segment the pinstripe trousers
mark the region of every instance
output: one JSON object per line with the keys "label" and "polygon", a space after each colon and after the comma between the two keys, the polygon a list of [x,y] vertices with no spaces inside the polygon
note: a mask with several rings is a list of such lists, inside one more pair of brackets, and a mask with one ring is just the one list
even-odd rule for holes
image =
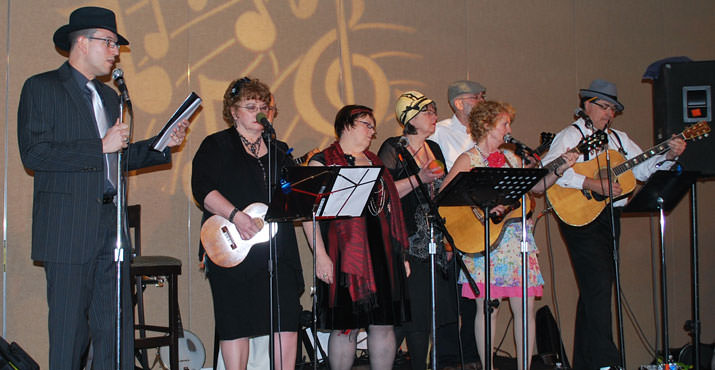
{"label": "pinstripe trousers", "polygon": [[[94,369],[115,369],[116,281],[116,265],[114,261],[114,255],[116,228],[116,208],[113,203],[103,205],[99,231],[104,241],[96,256],[83,264],[73,264],[46,262],[45,266],[49,312],[50,369],[80,369],[84,366],[83,359],[87,352],[90,339],[93,344],[93,359],[92,364]],[[125,261],[122,265],[122,369],[134,369],[133,352],[133,310],[129,280],[129,251],[124,250]]]}

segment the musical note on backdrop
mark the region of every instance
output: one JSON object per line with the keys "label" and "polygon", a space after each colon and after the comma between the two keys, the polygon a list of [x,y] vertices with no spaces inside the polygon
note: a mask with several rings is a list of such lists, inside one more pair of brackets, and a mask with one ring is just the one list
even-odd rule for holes
{"label": "musical note on backdrop", "polygon": [[[151,8],[151,16],[156,27],[156,31],[148,32],[144,35],[144,49],[148,56],[155,60],[162,58],[167,54],[170,44],[169,35],[165,23],[163,14],[158,0],[143,0],[130,7],[125,12],[127,16],[138,16],[136,13],[148,6]],[[149,61],[146,57],[138,63],[139,67]]]}
{"label": "musical note on backdrop", "polygon": [[207,4],[207,0],[187,0],[187,2],[190,8],[194,11],[199,11],[205,8],[206,4]]}
{"label": "musical note on backdrop", "polygon": [[[123,68],[126,76],[130,76],[134,103],[136,108],[151,114],[159,114],[165,112],[171,102],[173,90],[168,73],[162,65],[157,64],[146,67],[139,66],[133,52],[125,53],[120,56]],[[117,11],[117,21],[120,29],[130,29],[127,25],[127,16],[147,5],[149,1],[157,1],[155,0],[145,0],[138,3],[124,11]],[[121,9],[118,0],[114,0],[109,6],[115,9]],[[156,13],[151,17],[157,22]],[[169,45],[167,40],[166,48],[168,49]],[[162,28],[157,25],[157,29]],[[157,91],[162,92],[157,95]]]}
{"label": "musical note on backdrop", "polygon": [[199,95],[203,98],[202,109],[202,115],[205,120],[204,125],[206,132],[210,133],[218,131],[227,127],[222,118],[223,106],[223,95],[230,81],[215,80],[202,73],[198,73],[198,85]]}
{"label": "musical note on backdrop", "polygon": [[169,49],[169,37],[158,0],[150,0],[151,5],[158,29],[158,31],[146,34],[144,37],[144,47],[147,53],[154,59],[158,59],[164,57]]}
{"label": "musical note on backdrop", "polygon": [[307,19],[311,17],[314,13],[317,7],[318,0],[298,0],[298,3],[296,5],[296,0],[289,0],[290,9],[295,17],[301,19]]}
{"label": "musical note on backdrop", "polygon": [[252,51],[261,52],[270,49],[275,43],[277,31],[275,25],[262,0],[254,0],[255,10],[245,11],[239,16],[235,23],[235,34],[237,39],[243,46]]}

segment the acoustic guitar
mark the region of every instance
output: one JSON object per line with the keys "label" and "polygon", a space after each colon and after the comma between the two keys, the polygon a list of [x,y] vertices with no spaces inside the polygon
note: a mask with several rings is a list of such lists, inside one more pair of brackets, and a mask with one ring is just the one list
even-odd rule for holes
{"label": "acoustic guitar", "polygon": [[[241,263],[246,257],[253,246],[262,243],[269,241],[269,225],[263,221],[268,207],[266,204],[256,202],[249,205],[242,211],[249,215],[261,230],[251,238],[246,240],[242,239],[235,225],[230,221],[219,215],[214,215],[207,219],[202,226],[200,236],[201,241],[206,253],[213,263],[219,266],[227,268],[233,267]],[[272,236],[278,233],[278,227],[276,223],[272,223]]]}
{"label": "acoustic guitar", "polygon": [[[604,209],[608,204],[609,198],[584,189],[568,188],[555,185],[547,189],[547,198],[559,218],[564,222],[573,226],[583,226],[593,221]],[[612,178],[620,184],[623,193],[613,200],[618,200],[626,197],[635,189],[636,181],[631,169],[656,155],[669,151],[668,144],[671,138],[628,160],[620,152],[608,149],[611,160],[611,170]],[[608,172],[606,168],[606,151],[588,161],[577,163],[573,166],[575,172],[590,178],[607,178]],[[703,121],[690,126],[676,136],[686,140],[698,139],[708,135],[710,131],[709,125]]]}
{"label": "acoustic guitar", "polygon": [[[219,266],[227,268],[233,267],[241,263],[254,245],[269,241],[269,226],[264,221],[268,206],[259,202],[247,205],[243,212],[249,215],[261,230],[250,239],[246,240],[242,239],[235,225],[229,220],[219,215],[214,215],[205,221],[201,229],[200,238],[205,251],[212,262]],[[316,148],[294,160],[296,164],[305,166],[313,155],[320,151]],[[273,223],[271,238],[278,232],[277,224]]]}
{"label": "acoustic guitar", "polygon": [[[482,210],[478,207],[464,206],[443,206],[438,208],[441,217],[445,218],[445,224],[456,245],[457,249],[465,253],[484,253],[484,225],[486,221]],[[491,251],[498,246],[506,226],[510,224],[521,220],[522,210],[521,202],[509,205],[501,217],[494,214],[489,215],[490,228],[489,243]],[[601,130],[588,137],[583,139],[576,147],[570,150],[586,153],[595,148],[600,147],[607,142],[606,134]],[[543,167],[551,173],[566,162],[560,157]],[[532,197],[527,197],[527,215],[532,212],[534,206]],[[542,150],[548,150],[548,146]]]}

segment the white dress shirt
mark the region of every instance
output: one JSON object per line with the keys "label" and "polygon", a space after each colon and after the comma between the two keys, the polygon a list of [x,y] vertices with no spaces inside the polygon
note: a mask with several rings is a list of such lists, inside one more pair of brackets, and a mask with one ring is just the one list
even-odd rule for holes
{"label": "white dress shirt", "polygon": [[446,119],[441,121],[436,124],[436,129],[433,135],[428,138],[439,145],[445,158],[447,170],[451,169],[458,156],[473,147],[475,144],[467,130],[466,126],[461,123],[454,114],[450,119]]}

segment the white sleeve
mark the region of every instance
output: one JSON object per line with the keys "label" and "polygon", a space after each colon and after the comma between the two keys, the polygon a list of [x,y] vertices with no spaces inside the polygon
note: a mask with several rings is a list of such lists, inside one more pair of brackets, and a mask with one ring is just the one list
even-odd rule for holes
{"label": "white sleeve", "polygon": [[[665,170],[670,168],[673,164],[673,162],[666,162],[658,167],[658,164],[666,159],[664,154],[659,154],[636,166],[632,170],[636,179],[640,181],[646,181],[652,174],[658,170]],[[632,140],[631,140],[627,134],[621,131],[617,131],[618,134],[624,148],[628,154],[627,157],[629,159],[633,158],[643,153],[643,150]]]}
{"label": "white sleeve", "polygon": [[[556,135],[547,154],[543,157],[542,162],[545,165],[555,160],[568,150],[575,147],[581,140],[582,136],[578,129],[572,126],[568,126]],[[576,173],[572,168],[568,168],[563,174],[555,183],[563,187],[581,189],[586,176]],[[583,155],[579,155],[578,162],[583,162]]]}

